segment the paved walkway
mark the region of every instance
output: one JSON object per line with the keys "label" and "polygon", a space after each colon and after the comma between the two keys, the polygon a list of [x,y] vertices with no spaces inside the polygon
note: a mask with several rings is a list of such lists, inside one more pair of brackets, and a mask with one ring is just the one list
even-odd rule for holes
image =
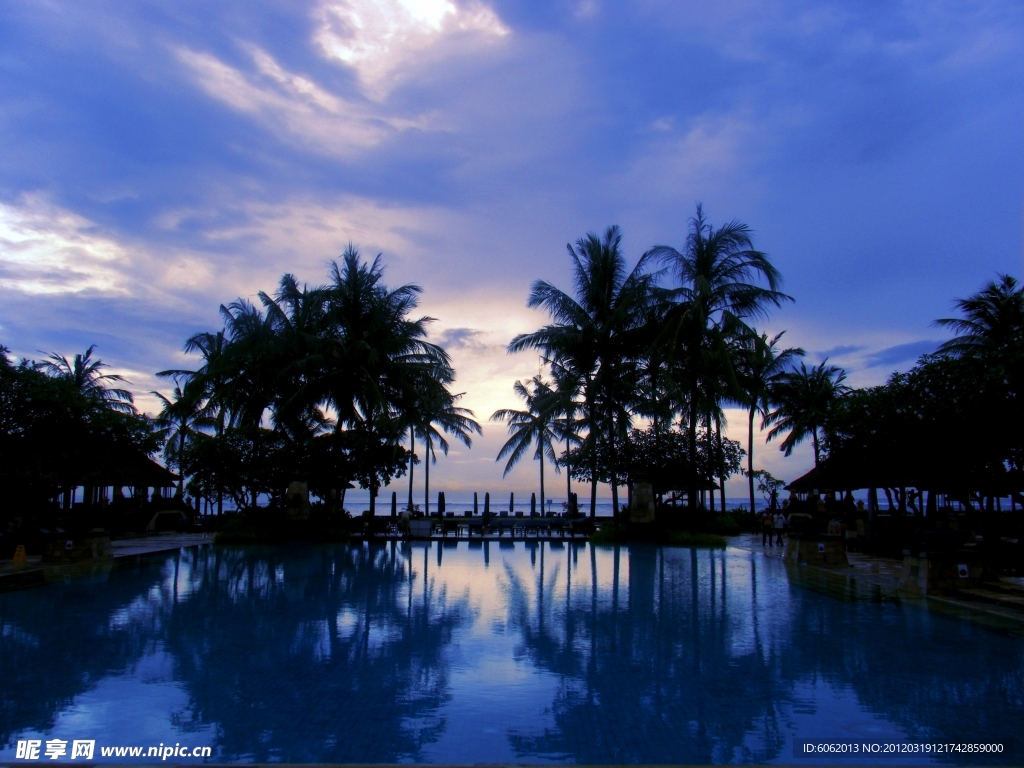
{"label": "paved walkway", "polygon": [[[800,566],[801,581],[817,580],[817,584],[830,591],[838,590],[851,597],[906,599],[921,599],[902,594],[897,589],[902,570],[902,561],[858,553],[848,552],[850,566],[846,568],[829,567],[812,565]],[[1002,577],[977,589],[962,589],[947,595],[929,594],[926,598],[929,604],[982,620],[995,619],[1024,624],[1024,577]],[[761,554],[766,557],[782,559],[785,548],[762,546],[760,534],[745,534],[729,539],[729,546]]]}
{"label": "paved walkway", "polygon": [[15,563],[10,560],[0,560],[0,592],[31,587],[99,573],[109,572],[116,567],[126,565],[146,555],[213,543],[213,534],[195,534],[164,533],[112,540],[113,560],[92,560],[69,563],[44,562],[40,556],[30,556],[27,563]]}

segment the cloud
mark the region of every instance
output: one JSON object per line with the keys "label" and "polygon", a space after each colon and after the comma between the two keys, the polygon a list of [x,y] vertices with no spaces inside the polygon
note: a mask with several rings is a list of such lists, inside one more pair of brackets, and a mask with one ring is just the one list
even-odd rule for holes
{"label": "cloud", "polygon": [[196,84],[209,95],[235,110],[250,115],[279,138],[319,152],[340,156],[350,156],[378,144],[399,131],[414,127],[422,129],[428,126],[427,118],[411,119],[384,115],[360,102],[346,99],[331,93],[311,79],[287,70],[268,52],[254,45],[244,44],[256,71],[247,73],[224,62],[211,54],[182,47],[175,48],[176,57],[191,72]]}
{"label": "cloud", "polygon": [[41,194],[27,193],[15,204],[0,203],[0,287],[29,294],[62,294],[88,292],[107,294],[124,294],[127,290],[122,272],[129,263],[128,253],[118,242],[100,231],[92,222],[70,211],[57,207]]}
{"label": "cloud", "polygon": [[866,367],[894,366],[907,361],[915,361],[923,355],[933,353],[942,342],[929,340],[922,340],[889,347],[873,353],[866,357]]}
{"label": "cloud", "polygon": [[440,345],[446,348],[471,348],[475,346],[482,346],[478,340],[481,334],[479,331],[468,328],[453,328],[447,330],[440,334],[438,341]]}
{"label": "cloud", "polygon": [[324,57],[354,68],[366,94],[377,101],[382,100],[400,78],[420,69],[424,59],[440,52],[448,57],[454,53],[471,51],[508,35],[509,31],[490,7],[474,2],[458,5],[448,0],[331,0],[320,5],[312,15],[319,27],[313,38]]}
{"label": "cloud", "polygon": [[842,357],[863,351],[868,347],[861,345],[840,345],[827,350],[813,353],[820,359],[838,357]]}

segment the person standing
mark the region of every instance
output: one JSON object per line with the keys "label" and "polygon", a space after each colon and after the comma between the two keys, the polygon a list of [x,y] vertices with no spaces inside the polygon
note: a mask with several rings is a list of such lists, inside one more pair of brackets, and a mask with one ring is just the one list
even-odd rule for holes
{"label": "person standing", "polygon": [[786,522],[786,517],[779,511],[773,516],[773,524],[776,537],[776,544],[781,547],[783,544],[783,533]]}
{"label": "person standing", "polygon": [[762,533],[762,546],[768,545],[769,547],[773,547],[772,527],[773,529],[773,519],[770,511],[766,510],[763,514],[761,519]]}

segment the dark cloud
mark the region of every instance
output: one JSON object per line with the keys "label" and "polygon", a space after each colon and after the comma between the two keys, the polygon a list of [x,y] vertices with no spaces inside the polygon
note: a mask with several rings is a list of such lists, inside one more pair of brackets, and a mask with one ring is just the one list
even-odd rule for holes
{"label": "dark cloud", "polygon": [[895,366],[906,362],[915,361],[923,355],[933,353],[942,342],[927,340],[923,340],[894,346],[873,353],[867,357],[866,367],[870,368],[884,366]]}
{"label": "dark cloud", "polygon": [[827,358],[840,357],[865,350],[868,347],[861,345],[840,345],[827,350],[813,353],[819,358],[823,360]]}
{"label": "dark cloud", "polygon": [[438,342],[444,348],[453,348],[457,349],[464,348],[478,348],[486,345],[479,341],[482,332],[468,328],[452,328],[441,333]]}

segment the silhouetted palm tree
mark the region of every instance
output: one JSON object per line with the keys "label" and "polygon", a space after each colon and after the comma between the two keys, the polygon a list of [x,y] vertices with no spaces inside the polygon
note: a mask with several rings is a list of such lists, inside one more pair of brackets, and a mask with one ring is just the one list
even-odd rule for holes
{"label": "silhouetted palm tree", "polygon": [[842,384],[847,374],[836,366],[826,366],[826,360],[817,366],[808,369],[805,363],[801,363],[800,369],[778,375],[772,386],[769,397],[777,406],[768,414],[766,425],[774,425],[767,435],[768,442],[783,434],[788,433],[780,446],[787,456],[791,455],[794,447],[809,436],[813,439],[815,467],[819,467],[820,457],[819,431],[826,422],[831,408],[837,399],[848,392],[849,388]]}
{"label": "silhouetted palm tree", "polygon": [[[184,345],[184,351],[189,354],[200,354],[203,363],[197,370],[171,369],[158,372],[156,376],[163,377],[184,378],[187,387],[191,386],[198,389],[205,401],[204,408],[213,422],[218,438],[223,436],[228,420],[228,408],[225,398],[225,390],[224,383],[229,375],[227,350],[228,344],[225,332],[222,330],[216,333],[204,332],[196,333],[187,339]],[[217,515],[223,514],[223,490],[218,490]]]}
{"label": "silhouetted palm tree", "polygon": [[541,510],[545,508],[544,458],[548,457],[558,471],[552,441],[557,438],[553,428],[553,412],[550,406],[552,389],[538,374],[526,384],[518,380],[512,389],[526,404],[526,410],[502,409],[494,412],[490,419],[497,421],[507,421],[510,437],[500,450],[496,461],[509,457],[502,476],[507,475],[523,456],[533,443],[537,443],[534,456],[540,463],[540,492]]}
{"label": "silhouetted palm tree", "polygon": [[977,355],[1019,347],[1024,341],[1024,290],[1011,275],[998,275],[998,281],[992,281],[980,292],[966,299],[956,300],[956,307],[963,313],[963,318],[944,318],[936,321],[936,325],[950,329],[957,335],[939,347],[939,352],[954,356]]}
{"label": "silhouetted palm tree", "polygon": [[[667,319],[664,337],[672,348],[683,355],[684,385],[688,390],[690,460],[695,467],[697,451],[696,433],[702,390],[709,390],[708,381],[717,375],[708,371],[725,366],[728,377],[734,380],[729,364],[728,341],[738,335],[753,332],[745,323],[746,318],[764,317],[771,306],[777,307],[792,298],[780,292],[781,275],[765,254],[753,248],[750,227],[735,220],[716,229],[707,221],[702,206],[698,204],[696,214],[689,222],[689,232],[682,251],[666,245],[655,246],[644,256],[667,263],[681,286],[672,293],[676,306]],[[696,487],[692,486],[689,495],[690,508],[696,507]]]}
{"label": "silhouetted palm tree", "polygon": [[766,334],[752,335],[742,338],[737,346],[738,355],[737,368],[739,383],[746,397],[745,404],[748,410],[748,463],[747,472],[749,489],[750,511],[754,512],[755,495],[753,461],[753,436],[755,415],[761,414],[763,427],[771,406],[772,389],[779,377],[792,366],[796,357],[805,355],[804,349],[798,348],[779,349],[779,343],[785,332],[782,331],[769,340]]}
{"label": "silhouetted palm tree", "polygon": [[532,333],[516,336],[508,346],[509,353],[530,349],[540,349],[548,359],[562,366],[576,377],[583,400],[582,423],[587,433],[582,445],[584,454],[589,454],[593,479],[591,491],[591,517],[596,513],[597,441],[615,442],[616,419],[622,402],[633,397],[633,392],[624,392],[625,384],[632,380],[630,362],[639,352],[644,308],[651,299],[651,277],[645,274],[643,260],[630,272],[621,251],[621,234],[617,226],[611,226],[601,238],[591,233],[566,247],[573,264],[574,298],[547,282],[540,279],[533,284],[527,306],[546,309],[554,322]]}
{"label": "silhouetted palm tree", "polygon": [[76,354],[72,361],[56,353],[52,353],[40,365],[40,369],[48,375],[68,382],[85,397],[114,411],[126,414],[135,414],[133,395],[127,390],[108,386],[110,382],[127,382],[122,376],[114,374],[105,374],[101,371],[108,366],[101,360],[91,358],[96,345],[92,345],[84,353]]}
{"label": "silhouetted palm tree", "polygon": [[164,452],[168,465],[177,465],[179,473],[179,494],[183,496],[185,479],[182,459],[186,444],[201,434],[201,429],[214,427],[216,423],[209,415],[200,388],[195,384],[187,384],[183,389],[176,384],[170,398],[157,391],[150,392],[161,401],[162,409],[156,420],[156,425],[162,431],[165,442]]}
{"label": "silhouetted palm tree", "polygon": [[583,408],[579,400],[580,381],[577,374],[554,361],[549,361],[554,381],[550,394],[545,395],[539,407],[545,412],[550,412],[553,417],[552,428],[558,439],[565,441],[565,454],[567,502],[572,496],[570,454],[572,445],[581,443],[579,433],[582,425],[579,416]]}
{"label": "silhouetted palm tree", "polygon": [[[452,435],[468,448],[472,445],[471,432],[481,433],[481,427],[475,420],[473,411],[456,405],[464,393],[452,394],[437,379],[427,379],[422,382],[416,401],[415,409],[408,417],[411,421],[409,428],[413,447],[417,436],[425,447],[424,486],[425,500],[424,513],[429,514],[429,468],[432,458],[436,464],[435,443],[446,456],[450,447],[443,434]],[[412,457],[410,457],[409,470],[409,508],[412,509],[413,469]]]}

